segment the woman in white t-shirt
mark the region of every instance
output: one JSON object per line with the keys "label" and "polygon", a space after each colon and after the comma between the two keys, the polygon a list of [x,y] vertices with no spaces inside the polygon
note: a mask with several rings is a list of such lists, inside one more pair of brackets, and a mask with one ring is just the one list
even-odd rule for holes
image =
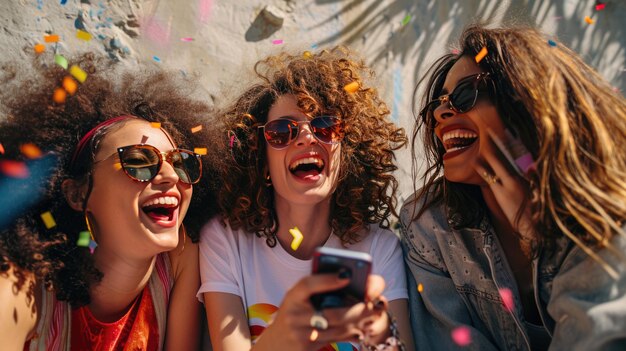
{"label": "woman in white t-shirt", "polygon": [[[201,230],[200,263],[202,283],[198,296],[204,301],[214,350],[325,350],[414,349],[408,319],[407,294],[404,268],[397,238],[389,229],[389,216],[395,213],[394,151],[406,144],[405,132],[390,121],[388,108],[367,81],[374,73],[344,47],[316,53],[307,52],[294,55],[282,54],[264,59],[255,65],[257,80],[221,113],[223,128],[228,131],[228,158],[231,162],[221,175],[224,185],[218,199],[223,217],[213,219]],[[351,307],[315,310],[310,301],[311,295],[344,287],[350,281],[335,275],[311,275],[311,256],[318,246],[341,248],[369,253],[373,258],[372,274],[368,280],[366,301]],[[298,227],[303,236],[301,243],[289,230]]]}

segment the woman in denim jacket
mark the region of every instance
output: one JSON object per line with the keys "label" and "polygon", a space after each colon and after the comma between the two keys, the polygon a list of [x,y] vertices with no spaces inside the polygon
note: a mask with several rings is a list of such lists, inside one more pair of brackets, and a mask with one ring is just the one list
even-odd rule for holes
{"label": "woman in denim jacket", "polygon": [[483,350],[600,350],[626,349],[626,226],[626,104],[624,98],[574,53],[557,41],[548,39],[533,28],[490,29],[475,25],[465,30],[461,37],[459,54],[444,55],[431,69],[413,137],[413,153],[420,149],[418,134],[422,135],[428,168],[421,188],[406,202],[401,214],[404,253],[408,268],[412,325],[417,345],[438,350],[460,348]]}

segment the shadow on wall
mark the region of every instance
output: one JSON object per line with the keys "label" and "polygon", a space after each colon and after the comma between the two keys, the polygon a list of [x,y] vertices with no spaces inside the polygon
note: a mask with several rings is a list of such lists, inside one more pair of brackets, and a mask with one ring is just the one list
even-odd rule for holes
{"label": "shadow on wall", "polygon": [[[496,2],[484,0],[456,1],[452,0],[426,1],[394,0],[369,2],[366,6],[362,6],[363,0],[315,0],[318,5],[334,3],[342,4],[341,11],[317,24],[316,27],[325,25],[336,17],[352,11],[358,11],[340,31],[320,40],[319,45],[335,43],[350,45],[363,41],[370,35],[387,31],[389,36],[387,43],[372,57],[371,64],[384,59],[391,54],[395,57],[399,56],[402,64],[414,64],[419,77],[424,71],[423,63],[428,65],[434,50],[440,50],[442,43],[454,44],[463,29],[467,24],[480,20],[491,23],[528,24],[542,28],[546,31],[552,33],[567,46],[581,54],[586,62],[600,71],[617,88],[626,91],[626,74],[623,67],[617,67],[618,72],[610,72],[605,69],[611,67],[621,60],[621,66],[626,65],[626,27],[623,23],[626,13],[626,4],[623,0],[603,1],[605,8],[601,11],[595,11],[596,1],[591,0],[581,1],[576,0],[556,1],[510,1]],[[410,20],[402,26],[398,23],[394,25],[390,24],[391,19],[405,18],[410,15]],[[585,15],[595,20],[593,24],[586,24]]]}

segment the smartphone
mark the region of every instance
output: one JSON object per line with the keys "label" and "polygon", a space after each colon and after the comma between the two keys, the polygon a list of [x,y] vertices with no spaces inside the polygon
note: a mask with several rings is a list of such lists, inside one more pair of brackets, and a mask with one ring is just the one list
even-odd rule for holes
{"label": "smartphone", "polygon": [[332,273],[338,275],[341,271],[349,277],[350,283],[345,287],[338,290],[317,294],[311,296],[311,302],[316,310],[320,310],[328,308],[348,307],[365,300],[366,285],[367,279],[371,271],[372,261],[371,257],[368,253],[342,249],[318,247],[314,253],[313,259],[312,272],[314,274]]}

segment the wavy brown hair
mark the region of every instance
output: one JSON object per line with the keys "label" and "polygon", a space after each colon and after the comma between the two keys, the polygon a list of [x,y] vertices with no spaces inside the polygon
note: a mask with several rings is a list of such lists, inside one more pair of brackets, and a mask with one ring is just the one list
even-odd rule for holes
{"label": "wavy brown hair", "polygon": [[[517,133],[536,161],[536,171],[530,178],[530,205],[536,232],[540,234],[540,247],[553,247],[555,238],[565,235],[594,257],[591,247],[607,247],[612,236],[625,234],[621,227],[626,216],[626,106],[625,99],[575,53],[554,39],[556,47],[549,45],[546,37],[536,29],[524,27],[489,29],[481,25],[473,25],[464,30],[460,40],[460,54],[446,55],[434,64],[426,77],[428,80],[421,104],[440,96],[445,77],[452,66],[461,56],[473,57],[485,46],[489,54],[478,65],[490,75],[493,89],[489,92],[506,127]],[[444,201],[457,225],[466,225],[482,218],[485,210],[480,193],[476,186],[452,183],[440,177],[443,169],[442,156],[445,150],[433,133],[436,121],[431,113],[421,115],[415,113],[417,121],[413,134],[412,147],[415,156],[418,137],[421,132],[428,166],[423,179],[423,187],[415,197],[425,199],[415,218],[431,205]],[[414,96],[414,112],[418,111]]]}
{"label": "wavy brown hair", "polygon": [[[16,64],[4,66],[3,79],[8,88],[2,91],[2,106],[7,116],[0,124],[0,138],[6,153],[0,156],[0,160],[25,160],[24,154],[20,152],[20,145],[35,144],[43,153],[43,160],[50,158],[55,161],[46,163],[34,185],[30,179],[10,191],[17,193],[21,187],[37,187],[30,190],[29,195],[38,198],[34,203],[18,212],[2,230],[0,238],[0,250],[2,269],[10,263],[21,269],[34,272],[37,278],[54,288],[58,299],[67,301],[76,306],[89,304],[89,287],[103,276],[95,267],[89,248],[77,247],[78,232],[86,230],[84,215],[70,208],[62,192],[61,183],[66,179],[74,179],[80,182],[90,182],[94,158],[103,137],[129,120],[123,120],[99,129],[83,152],[79,153],[72,167],[70,161],[80,139],[99,123],[121,115],[132,115],[150,121],[159,122],[181,148],[207,147],[213,149],[207,142],[213,141],[207,123],[213,110],[198,98],[193,98],[195,85],[171,73],[147,69],[123,70],[107,59],[90,54],[84,54],[70,61],[88,72],[87,80],[61,105],[52,101],[52,91],[60,85],[67,71],[56,65],[50,65],[53,57],[45,56],[36,58],[29,70],[15,71]],[[212,175],[213,164],[219,160],[212,152],[203,157],[204,174],[201,183],[197,184],[184,223],[191,240],[197,241],[202,219],[218,211],[214,200],[215,179]],[[43,225],[40,214],[49,210],[57,223],[56,227],[48,229]],[[192,133],[191,128],[200,125],[206,126],[200,132]],[[29,166],[41,160],[28,161]]]}
{"label": "wavy brown hair", "polygon": [[[389,227],[389,215],[395,215],[397,181],[392,174],[396,169],[394,152],[405,145],[407,140],[404,130],[393,124],[389,118],[390,111],[370,81],[375,73],[351,52],[342,46],[316,53],[282,54],[269,57],[256,63],[255,70],[258,80],[220,114],[224,129],[228,131],[227,159],[232,160],[222,172],[224,186],[219,194],[219,204],[224,216],[234,228],[240,228],[266,238],[268,245],[276,246],[277,218],[273,203],[273,189],[266,187],[264,177],[267,173],[266,144],[257,127],[266,123],[269,110],[280,95],[293,94],[297,100],[298,107],[311,118],[322,114],[339,116],[344,124],[345,136],[342,142],[340,167],[337,187],[334,193],[329,223],[344,244],[360,240],[359,233],[367,224],[379,223],[383,227]],[[347,92],[343,87],[352,82],[360,84],[358,90],[352,93]]]}

